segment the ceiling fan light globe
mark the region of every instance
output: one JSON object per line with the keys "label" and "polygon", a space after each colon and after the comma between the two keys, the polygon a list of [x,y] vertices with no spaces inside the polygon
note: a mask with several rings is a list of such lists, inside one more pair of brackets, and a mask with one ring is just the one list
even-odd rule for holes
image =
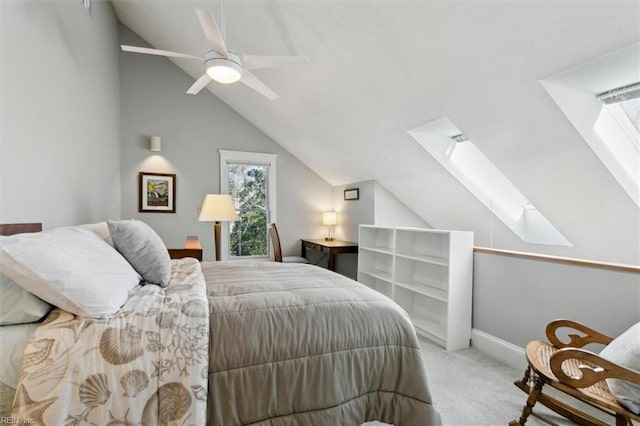
{"label": "ceiling fan light globe", "polygon": [[236,69],[238,68],[226,65],[221,64],[219,65],[214,65],[207,68],[207,74],[214,80],[220,83],[224,84],[228,84],[236,82],[241,79],[241,69]]}

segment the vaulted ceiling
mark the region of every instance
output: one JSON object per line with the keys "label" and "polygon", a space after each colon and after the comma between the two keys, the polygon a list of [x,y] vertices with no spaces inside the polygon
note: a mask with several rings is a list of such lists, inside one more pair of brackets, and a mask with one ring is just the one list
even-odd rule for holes
{"label": "vaulted ceiling", "polygon": [[[406,1],[225,1],[223,20],[220,1],[137,1],[113,0],[117,18],[156,48],[201,56],[208,48],[194,9],[211,9],[220,25],[224,22],[226,46],[242,53],[309,56],[311,64],[253,71],[281,97],[271,101],[244,85],[209,83],[209,90],[333,185],[375,179],[434,227],[475,230],[476,244],[640,264],[640,221],[638,209],[604,167],[540,85],[539,80],[640,40],[640,3],[608,1],[579,2],[551,1]],[[497,219],[407,134],[408,130],[446,115],[574,245],[573,249],[525,245]],[[195,79],[205,72],[202,62],[175,58],[174,63]]]}

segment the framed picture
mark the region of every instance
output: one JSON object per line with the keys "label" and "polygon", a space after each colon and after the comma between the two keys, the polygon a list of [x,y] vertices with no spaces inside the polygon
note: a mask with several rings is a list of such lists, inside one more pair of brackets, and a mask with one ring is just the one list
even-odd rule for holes
{"label": "framed picture", "polygon": [[176,175],[172,174],[143,172],[139,172],[139,212],[172,213],[176,213]]}
{"label": "framed picture", "polygon": [[359,188],[354,188],[356,189],[348,189],[344,190],[344,200],[358,200],[359,198]]}

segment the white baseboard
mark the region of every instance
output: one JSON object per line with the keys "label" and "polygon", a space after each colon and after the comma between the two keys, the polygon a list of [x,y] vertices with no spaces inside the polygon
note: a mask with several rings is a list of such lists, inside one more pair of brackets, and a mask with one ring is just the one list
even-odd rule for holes
{"label": "white baseboard", "polygon": [[472,346],[477,349],[488,354],[496,359],[501,361],[510,366],[519,369],[524,369],[527,364],[524,349],[513,344],[476,329],[472,329]]}

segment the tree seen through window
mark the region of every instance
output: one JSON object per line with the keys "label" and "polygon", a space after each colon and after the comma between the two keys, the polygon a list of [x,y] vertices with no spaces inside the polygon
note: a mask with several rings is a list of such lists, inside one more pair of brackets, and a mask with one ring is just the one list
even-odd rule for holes
{"label": "tree seen through window", "polygon": [[239,216],[241,220],[230,223],[230,257],[253,256],[268,256],[267,226],[269,217],[267,189],[269,174],[269,167],[261,165],[229,164],[228,169],[229,191]]}

